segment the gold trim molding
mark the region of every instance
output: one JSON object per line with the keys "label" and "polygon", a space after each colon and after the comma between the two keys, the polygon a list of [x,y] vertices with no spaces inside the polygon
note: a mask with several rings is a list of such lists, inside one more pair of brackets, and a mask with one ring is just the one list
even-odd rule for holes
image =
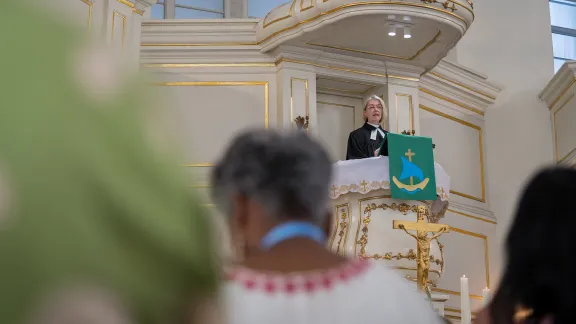
{"label": "gold trim molding", "polygon": [[[275,64],[278,65],[284,62],[289,63],[301,64],[308,65],[321,68],[325,68],[334,70],[338,71],[355,73],[360,74],[373,76],[380,77],[388,77],[386,74],[376,73],[345,68],[336,67],[324,65],[316,63],[305,61],[304,61],[283,58],[278,60]],[[418,81],[418,79],[415,80]]]}
{"label": "gold trim molding", "polygon": [[[160,82],[152,83],[152,85],[157,86],[263,86],[264,90],[264,104],[265,108],[264,117],[264,123],[265,129],[269,127],[269,81],[178,81],[176,82]],[[212,167],[215,165],[212,163],[194,163],[182,165],[188,167]]]}
{"label": "gold trim molding", "polygon": [[125,15],[115,10],[114,10],[112,15],[111,36],[111,41],[113,42],[115,38],[115,23],[116,17],[118,17],[122,19],[122,35],[121,46],[123,50],[125,45],[126,29],[127,19]]}
{"label": "gold trim molding", "polygon": [[401,132],[399,128],[399,112],[398,97],[406,97],[408,98],[409,106],[409,123],[410,131],[415,129],[414,128],[414,112],[412,99],[412,95],[408,94],[399,93],[395,93],[396,116],[396,132],[400,133]]}
{"label": "gold trim molding", "polygon": [[564,95],[576,82],[576,77],[573,77],[572,80],[565,89],[563,89],[560,93],[555,99],[549,107],[549,110],[553,110],[552,109],[555,105]]}
{"label": "gold trim molding", "polygon": [[423,105],[418,106],[424,110],[439,116],[456,122],[476,130],[478,132],[479,140],[479,162],[480,166],[481,188],[481,197],[477,197],[467,194],[453,190],[450,190],[451,193],[458,195],[462,197],[474,200],[481,202],[486,202],[485,185],[484,163],[483,150],[483,143],[482,128],[476,125],[460,119],[439,111]]}
{"label": "gold trim molding", "polygon": [[[304,61],[282,58],[273,63],[268,62],[246,63],[164,63],[144,64],[143,67],[154,68],[184,68],[207,67],[275,67],[284,62],[289,63],[301,64],[338,71],[354,73],[363,75],[367,75],[392,79],[397,79],[417,82],[420,78],[415,78],[384,74],[338,67],[320,64],[312,62]],[[229,46],[231,44],[219,43],[217,44],[142,44],[142,46]]]}
{"label": "gold trim molding", "polygon": [[481,95],[488,98],[492,100],[496,100],[496,97],[492,96],[488,94],[472,88],[473,87],[468,86],[457,81],[451,79],[445,76],[439,74],[435,72],[431,71],[432,72],[428,72],[429,74],[437,77],[451,83],[480,95]]}
{"label": "gold trim molding", "polygon": [[[403,6],[425,8],[452,16],[464,23],[467,27],[469,26],[468,22],[458,15],[448,10],[425,4],[415,3],[408,3],[400,1],[371,1],[367,2],[359,2],[344,4],[305,20],[300,21],[293,25],[276,32],[270,35],[258,43],[262,43],[275,36],[281,33],[295,28],[301,25],[317,20],[317,19],[340,11],[344,9],[349,8],[371,5],[386,5]],[[263,29],[279,21],[292,17],[293,13],[293,8],[297,0],[293,0],[291,5],[289,14],[285,16],[276,19],[270,22],[267,22],[267,18],[269,14],[279,7],[279,6],[275,8],[265,16],[263,23]]]}
{"label": "gold trim molding", "polygon": [[255,46],[260,44],[257,42],[220,42],[218,43],[141,43],[140,46],[145,47],[161,46],[166,47],[208,47],[231,46]]}
{"label": "gold trim molding", "polygon": [[277,6],[267,13],[263,20],[263,28],[265,28],[275,23],[289,18],[293,16],[293,11],[296,1],[297,0],[293,0],[289,10],[289,14],[285,16],[277,18],[269,22],[267,22],[268,16],[273,12],[280,7],[285,5],[287,3],[283,3]]}
{"label": "gold trim molding", "polygon": [[272,62],[269,63],[263,62],[261,63],[181,63],[147,64],[143,64],[144,67],[151,68],[187,68],[208,67],[274,67],[277,65]]}
{"label": "gold trim molding", "polygon": [[364,94],[365,92],[354,91],[345,89],[334,88],[324,87],[317,87],[317,90],[333,92],[340,92],[347,93],[360,96]]}
{"label": "gold trim molding", "polygon": [[[383,203],[379,204],[371,204],[365,207],[364,213],[360,214],[360,221],[358,222],[358,226],[355,243],[355,250],[357,245],[360,245],[360,253],[357,255],[362,259],[376,259],[374,260],[384,259],[389,260],[393,258],[403,259],[404,258],[411,260],[413,258],[417,258],[414,252],[404,255],[398,252],[397,256],[393,256],[391,252],[386,253],[383,255],[378,254],[366,255],[366,249],[368,242],[368,226],[371,221],[371,211],[378,209],[398,211],[405,215],[411,211],[415,213],[418,211],[418,205],[411,205],[404,203],[397,204],[395,203],[390,204]],[[362,231],[362,235],[358,241],[358,237],[361,224],[363,224]],[[359,199],[359,203],[361,206],[361,202]],[[364,214],[368,214],[365,217]]]}
{"label": "gold trim molding", "polygon": [[460,102],[454,100],[445,96],[439,94],[430,90],[421,87],[418,89],[422,92],[437,98],[444,101],[451,103],[465,109],[482,116],[486,114],[482,111],[477,109]]}
{"label": "gold trim molding", "polygon": [[215,165],[212,163],[196,163],[192,164],[185,164],[181,166],[188,167],[212,167]]}
{"label": "gold trim molding", "polygon": [[323,76],[319,76],[318,75],[317,80],[323,80],[351,84],[364,86],[368,86],[369,87],[365,92],[374,88],[378,86],[376,85],[364,82],[354,81],[338,79],[335,79]]}
{"label": "gold trim molding", "polygon": [[497,222],[479,217],[468,214],[450,209],[447,209],[447,211],[455,214],[473,219],[481,221],[492,224],[497,224]]}
{"label": "gold trim molding", "polygon": [[[357,249],[358,245],[360,245],[358,237],[359,237],[361,226],[364,222],[363,217],[364,219],[362,208],[362,203],[371,200],[387,198],[391,198],[391,195],[378,195],[380,196],[375,196],[358,199],[358,205],[359,219],[355,238],[354,247],[354,256],[359,256],[357,253]],[[400,211],[404,213],[405,211],[407,214],[408,210],[406,208],[411,207],[406,204],[400,204],[405,206],[395,208],[402,208]],[[419,201],[421,202],[429,208],[429,203],[425,201]],[[366,225],[367,227],[367,222]]]}
{"label": "gold trim molding", "polygon": [[88,23],[88,28],[91,28],[92,24],[93,10],[94,3],[90,0],[79,0],[84,3],[88,6],[88,20],[87,25]]}
{"label": "gold trim molding", "polygon": [[558,136],[557,132],[556,123],[556,119],[557,115],[573,98],[574,97],[574,93],[572,93],[559,107],[559,108],[554,111],[553,116],[553,127],[554,133],[555,151],[555,155],[557,163],[561,163],[573,153],[576,149],[576,148],[573,149],[560,159],[559,155]]}
{"label": "gold trim molding", "polygon": [[137,8],[136,7],[132,2],[125,0],[117,0],[117,2],[118,2],[130,8],[131,8],[132,11],[142,16],[144,13],[144,11]]}
{"label": "gold trim molding", "polygon": [[338,107],[351,108],[353,113],[353,124],[351,129],[355,129],[356,127],[356,108],[355,106],[342,104],[328,102],[322,101],[317,101],[317,103],[326,105]]}
{"label": "gold trim molding", "polygon": [[312,8],[314,8],[314,2],[317,0],[310,0],[310,6],[306,7],[304,7],[304,0],[300,0],[300,12],[302,12],[308,10]]}
{"label": "gold trim molding", "polygon": [[451,226],[450,229],[452,231],[461,234],[478,238],[482,239],[484,242],[484,247],[485,253],[484,257],[485,263],[486,287],[490,287],[490,280],[489,257],[489,248],[488,239],[486,235],[473,232],[465,230]]}
{"label": "gold trim molding", "polygon": [[355,81],[344,80],[328,78],[323,76],[319,76],[316,80],[323,80],[350,84],[364,86],[368,87],[367,89],[360,91],[356,91],[344,89],[328,87],[325,87],[317,86],[317,90],[322,90],[326,91],[339,92],[348,93],[356,95],[363,95],[367,92],[372,90],[377,87],[377,86],[373,84]]}
{"label": "gold trim molding", "polygon": [[[305,86],[305,112],[306,116],[304,117],[309,117],[309,86],[308,81],[307,79],[292,77],[290,79],[290,124],[292,129],[294,126],[294,106],[293,102],[294,88],[293,90],[294,81],[297,81],[304,82]],[[309,130],[308,128],[307,131]]]}
{"label": "gold trim molding", "polygon": [[428,42],[420,49],[413,55],[409,57],[405,57],[394,55],[355,49],[346,47],[342,47],[333,45],[328,45],[311,42],[306,42],[306,44],[314,46],[333,49],[352,52],[377,56],[396,59],[403,60],[408,60],[410,61],[415,59],[438,39],[441,34],[441,31],[437,31],[439,32]]}

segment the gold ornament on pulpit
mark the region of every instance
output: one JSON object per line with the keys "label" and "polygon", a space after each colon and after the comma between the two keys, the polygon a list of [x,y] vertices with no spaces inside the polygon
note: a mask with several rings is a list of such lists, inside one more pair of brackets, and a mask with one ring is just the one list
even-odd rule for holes
{"label": "gold ornament on pulpit", "polygon": [[304,117],[300,116],[299,116],[295,118],[294,121],[298,130],[301,131],[307,132],[308,131],[309,123],[309,116]]}
{"label": "gold ornament on pulpit", "polygon": [[[417,241],[417,256],[416,260],[417,264],[417,286],[419,291],[426,292],[428,285],[428,277],[430,266],[430,245],[431,241],[437,238],[444,233],[449,232],[450,228],[448,225],[428,223],[426,219],[427,215],[427,208],[424,206],[418,206],[417,217],[417,222],[413,222],[397,220],[393,220],[393,228],[403,230]],[[428,232],[437,232],[429,237]],[[416,231],[416,234],[409,233],[409,230]]]}

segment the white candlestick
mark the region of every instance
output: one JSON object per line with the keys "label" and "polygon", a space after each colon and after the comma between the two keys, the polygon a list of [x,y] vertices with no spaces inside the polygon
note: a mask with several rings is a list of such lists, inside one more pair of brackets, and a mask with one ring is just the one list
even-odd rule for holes
{"label": "white candlestick", "polygon": [[482,303],[483,307],[487,306],[489,304],[491,296],[490,293],[490,289],[486,287],[486,288],[482,290]]}
{"label": "white candlestick", "polygon": [[461,324],[471,324],[471,320],[470,303],[469,292],[468,279],[464,274],[460,280],[461,287],[460,291],[461,295]]}

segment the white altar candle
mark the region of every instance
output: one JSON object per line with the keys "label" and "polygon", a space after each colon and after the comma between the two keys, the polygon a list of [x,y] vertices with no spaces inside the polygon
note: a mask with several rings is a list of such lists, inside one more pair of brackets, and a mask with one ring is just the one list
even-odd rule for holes
{"label": "white altar candle", "polygon": [[488,305],[490,301],[490,290],[487,286],[486,288],[482,290],[482,304],[484,307]]}
{"label": "white altar candle", "polygon": [[469,292],[468,279],[464,274],[460,280],[461,287],[460,291],[461,295],[461,324],[471,324],[471,320],[470,303]]}

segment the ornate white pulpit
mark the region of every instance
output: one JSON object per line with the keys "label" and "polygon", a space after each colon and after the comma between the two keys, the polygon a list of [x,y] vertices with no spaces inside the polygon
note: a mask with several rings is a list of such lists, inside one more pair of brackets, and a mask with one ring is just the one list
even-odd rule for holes
{"label": "ornate white pulpit", "polygon": [[[393,220],[417,221],[417,206],[427,206],[429,223],[438,223],[448,208],[450,187],[450,177],[439,164],[435,164],[436,183],[438,200],[432,201],[404,200],[392,199],[390,191],[389,160],[385,156],[358,160],[340,161],[334,164],[334,178],[330,193],[334,210],[333,229],[328,243],[330,250],[344,256],[378,260],[399,271],[408,280],[415,282],[417,269],[416,264],[416,241],[402,230],[393,229]],[[442,236],[431,241],[429,282],[431,286],[440,278],[446,265],[444,260]],[[438,312],[443,315],[444,303],[449,296],[433,294],[431,299]]]}

